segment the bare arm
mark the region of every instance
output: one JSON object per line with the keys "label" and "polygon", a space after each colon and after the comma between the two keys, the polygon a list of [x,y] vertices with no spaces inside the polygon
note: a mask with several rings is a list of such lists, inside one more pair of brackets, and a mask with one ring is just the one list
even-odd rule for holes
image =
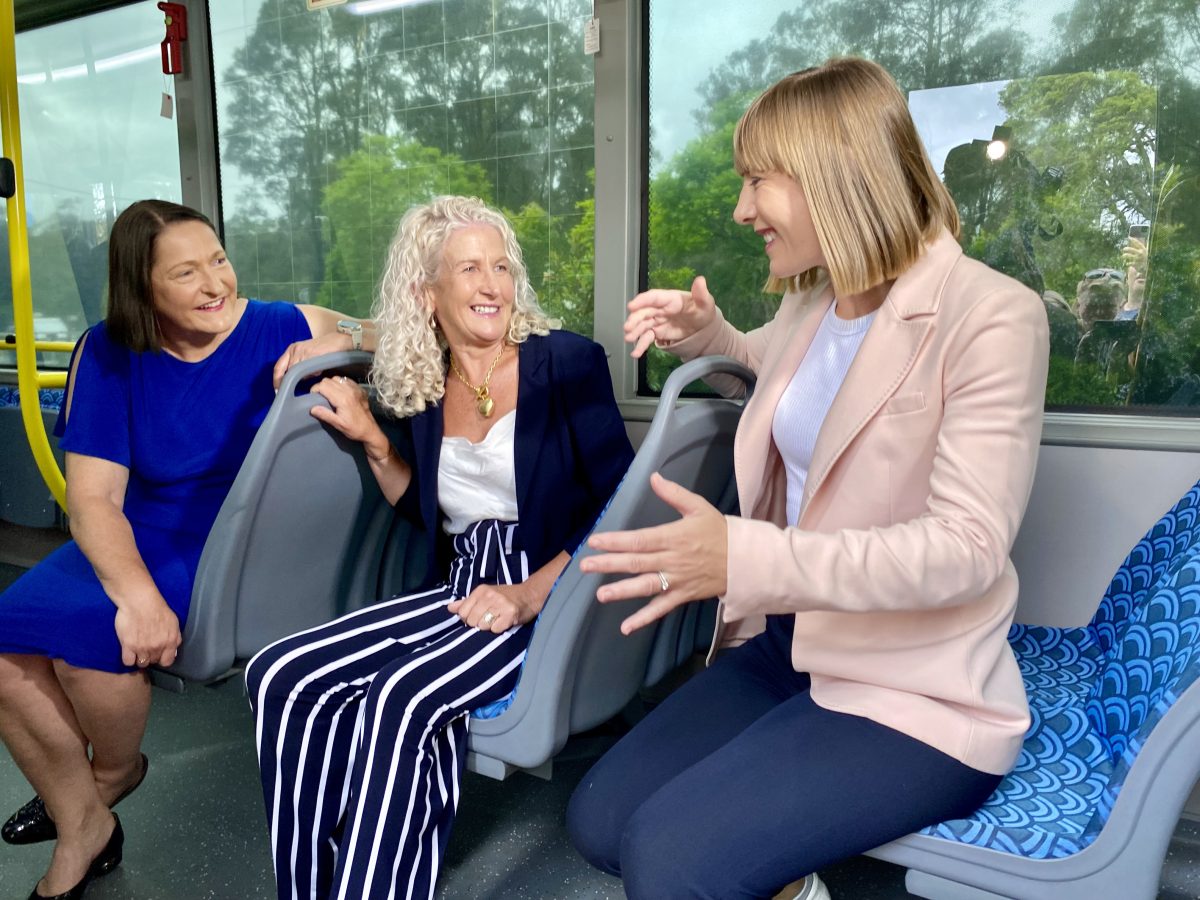
{"label": "bare arm", "polygon": [[137,549],[131,525],[122,510],[129,473],[124,466],[96,457],[66,453],[67,498],[72,535],[93,567],[104,590],[117,608],[116,630],[122,649],[122,661],[127,665],[172,664],[181,639],[178,620],[161,595]]}
{"label": "bare arm", "polygon": [[310,305],[297,305],[312,333],[311,339],[291,344],[275,364],[273,375],[273,383],[277,389],[283,376],[290,367],[305,359],[338,351],[353,349],[353,343],[350,335],[337,331],[337,322],[346,321],[358,323],[362,328],[362,349],[373,353],[377,347],[377,328],[371,319],[356,319],[327,308]]}

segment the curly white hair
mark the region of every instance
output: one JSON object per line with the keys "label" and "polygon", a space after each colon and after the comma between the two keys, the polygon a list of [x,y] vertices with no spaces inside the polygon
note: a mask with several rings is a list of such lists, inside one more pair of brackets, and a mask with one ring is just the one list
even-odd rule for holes
{"label": "curly white hair", "polygon": [[421,206],[411,208],[402,219],[389,246],[386,263],[371,314],[378,329],[378,342],[370,377],[382,406],[398,417],[415,415],[444,396],[446,373],[446,342],[425,300],[425,291],[437,278],[446,241],[454,230],[479,223],[497,228],[503,240],[515,288],[515,296],[507,340],[516,345],[526,340],[530,334],[548,334],[551,324],[532,289],[515,232],[505,216],[475,197],[441,196]]}

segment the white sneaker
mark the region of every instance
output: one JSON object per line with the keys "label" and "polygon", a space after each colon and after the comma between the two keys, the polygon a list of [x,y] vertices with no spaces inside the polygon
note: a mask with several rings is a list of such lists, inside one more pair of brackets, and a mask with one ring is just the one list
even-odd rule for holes
{"label": "white sneaker", "polygon": [[831,896],[827,888],[815,873],[791,884],[775,895],[775,900],[831,900]]}

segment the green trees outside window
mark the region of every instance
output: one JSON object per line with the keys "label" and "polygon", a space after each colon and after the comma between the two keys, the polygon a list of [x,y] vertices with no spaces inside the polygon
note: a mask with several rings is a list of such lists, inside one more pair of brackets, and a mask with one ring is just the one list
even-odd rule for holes
{"label": "green trees outside window", "polygon": [[[761,293],[767,270],[758,238],[730,220],[740,181],[732,171],[731,128],[752,97],[777,78],[835,55],[864,55],[886,66],[905,89],[930,154],[960,207],[965,251],[1027,284],[1043,297],[1053,334],[1047,408],[1192,414],[1200,405],[1200,70],[1200,14],[1195,3],[1155,0],[1133,5],[1104,0],[1025,2],[994,0],[823,0],[802,5],[785,0],[767,0],[758,30],[735,47],[715,36],[691,48],[692,74],[681,76],[666,50],[692,5],[680,0],[650,0],[650,142],[648,283],[683,287],[701,272],[731,321],[750,329],[773,315],[779,297]],[[677,113],[655,97],[678,98],[690,77],[694,102],[691,129],[681,129]],[[745,16],[733,8],[707,19],[712,33],[738,33]],[[657,390],[672,362],[657,353],[647,363],[645,385]]]}
{"label": "green trees outside window", "polygon": [[439,193],[472,193],[503,209],[513,221],[526,255],[532,283],[547,310],[574,331],[592,333],[593,145],[594,93],[591,58],[583,53],[583,28],[592,4],[578,0],[429,0],[389,7],[353,3],[309,13],[302,3],[260,0],[212,0],[211,7],[226,240],[245,294],[263,298],[318,303],[365,316],[395,226],[406,209]]}

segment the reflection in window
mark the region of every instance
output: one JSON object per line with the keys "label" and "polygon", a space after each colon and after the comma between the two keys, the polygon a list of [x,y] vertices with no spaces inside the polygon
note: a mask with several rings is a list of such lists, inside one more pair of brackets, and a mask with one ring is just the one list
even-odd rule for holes
{"label": "reflection in window", "polygon": [[[109,230],[118,213],[135,200],[150,197],[180,201],[181,191],[176,123],[159,115],[164,87],[159,51],[164,19],[152,0],[120,8],[16,34],[17,71],[35,337],[44,340],[75,340],[87,326],[102,318]],[[6,217],[0,225],[0,335],[13,332]],[[66,366],[66,357],[48,353],[38,364]],[[14,353],[0,353],[0,364],[15,365]]]}
{"label": "reflection in window", "polygon": [[514,222],[536,290],[547,309],[573,330],[592,333],[592,195],[594,90],[591,59],[582,53],[582,29],[592,5],[584,0],[422,0],[404,3],[354,3],[315,12],[273,0],[211,0],[211,9],[226,240],[243,294],[327,305],[365,315],[393,231],[406,208],[442,193],[474,194],[503,209]]}
{"label": "reflection in window", "polygon": [[[745,330],[770,318],[779,298],[760,293],[767,272],[759,240],[730,219],[739,184],[731,166],[732,127],[752,97],[782,75],[841,54],[860,54],[884,64],[908,93],[913,114],[934,162],[960,207],[965,251],[1030,286],[1043,297],[1051,327],[1052,351],[1047,407],[1191,413],[1200,407],[1200,128],[1200,70],[1192,66],[1199,34],[1192,9],[1137,6],[1101,27],[1092,2],[983,0],[929,4],[764,0],[753,24],[732,9],[692,26],[690,5],[680,0],[650,0],[650,137],[648,283],[682,287],[703,273],[729,319]],[[702,63],[681,69],[666,53],[682,29],[693,29],[689,44]],[[658,389],[671,363],[661,355],[648,364],[646,387]]]}

